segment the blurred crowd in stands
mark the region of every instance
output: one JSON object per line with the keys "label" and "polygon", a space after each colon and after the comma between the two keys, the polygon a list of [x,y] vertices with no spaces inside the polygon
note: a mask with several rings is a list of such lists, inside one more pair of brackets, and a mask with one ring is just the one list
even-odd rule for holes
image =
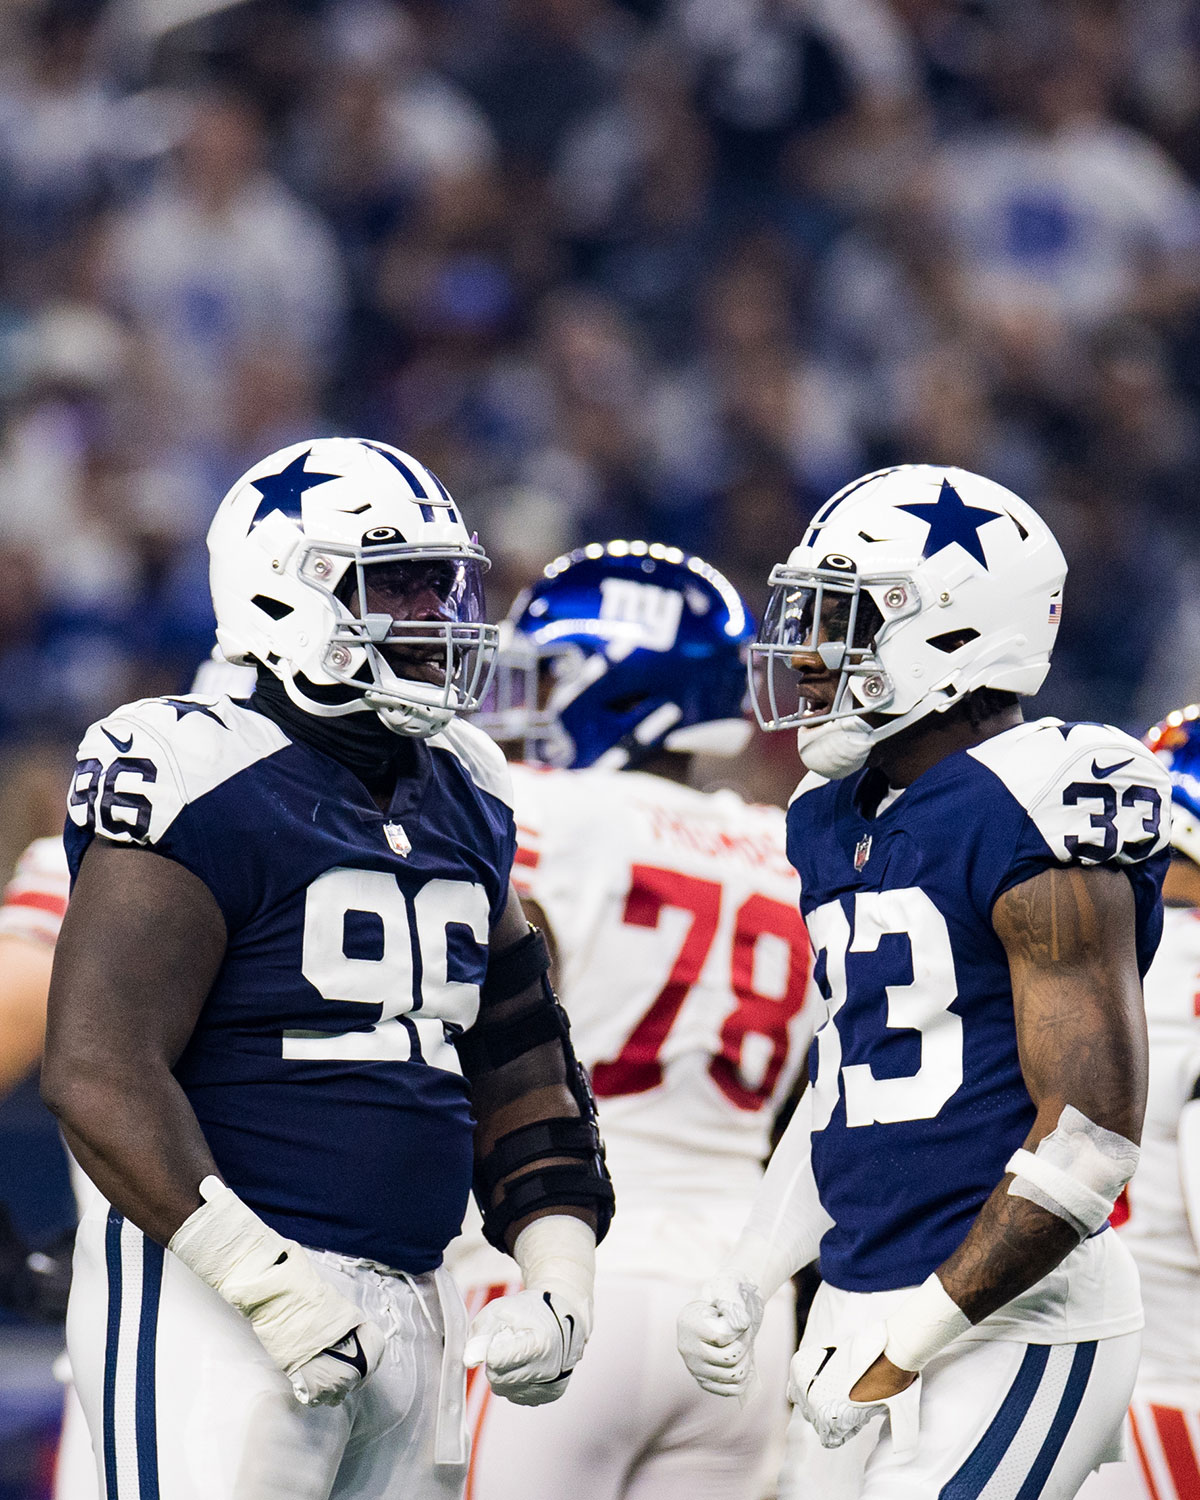
{"label": "blurred crowd in stands", "polygon": [[785,556],[817,502],[860,471],[903,460],[963,463],[1009,484],[1048,515],[1071,563],[1059,661],[1044,708],[1138,727],[1200,686],[1200,11],[1187,0],[278,0],[8,0],[0,8],[0,747],[70,736],[117,701],[184,686],[211,642],[203,532],[219,496],[248,462],[314,432],[370,434],[419,454],[457,495],[496,561],[491,592],[497,610],[552,555],[580,541],[638,534],[700,550],[761,606],[769,564]]}

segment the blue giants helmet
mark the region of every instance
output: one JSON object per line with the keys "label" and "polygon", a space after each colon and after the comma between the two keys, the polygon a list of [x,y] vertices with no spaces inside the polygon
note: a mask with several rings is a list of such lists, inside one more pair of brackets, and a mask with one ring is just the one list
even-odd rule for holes
{"label": "blue giants helmet", "polygon": [[503,626],[495,689],[487,709],[474,720],[498,739],[523,742],[526,761],[564,767],[633,768],[661,749],[735,756],[746,744],[751,728],[742,708],[746,695],[745,657],[756,626],[739,593],[723,575],[697,557],[657,543],[614,541],[580,548],[549,563],[540,579],[517,598]]}
{"label": "blue giants helmet", "polygon": [[1170,714],[1146,734],[1145,743],[1164,764],[1169,773],[1172,787],[1171,841],[1174,847],[1200,866],[1200,705],[1193,704]]}

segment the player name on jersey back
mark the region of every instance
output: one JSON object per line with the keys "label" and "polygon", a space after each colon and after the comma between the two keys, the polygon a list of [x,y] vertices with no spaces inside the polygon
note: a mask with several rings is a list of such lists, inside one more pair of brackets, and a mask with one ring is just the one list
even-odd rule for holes
{"label": "player name on jersey back", "polygon": [[1127,872],[1135,895],[1138,959],[1144,973],[1158,943],[1171,788],[1161,767],[1141,744],[1106,726],[1044,720],[1020,726],[936,763],[873,818],[863,815],[861,795],[878,795],[869,771],[834,784],[807,777],[789,809],[789,853],[800,872],[818,982],[828,1013],[815,1038],[809,1067],[814,1089],[813,1163],[822,1200],[835,1222],[821,1246],[821,1272],[834,1286],[865,1293],[918,1284],[957,1247],[1035,1116],[1019,1063],[1008,961],[990,920],[995,901],[1005,891],[1057,864],[1112,865]]}
{"label": "player name on jersey back", "polygon": [[462,1076],[426,1062],[421,1035],[468,1028],[477,1013],[490,927],[504,907],[515,840],[506,769],[497,749],[480,732],[460,723],[415,747],[416,772],[400,781],[389,810],[381,812],[356,776],[253,709],[228,700],[191,697],[136,702],[90,728],[83,740],[70,794],[65,843],[74,874],[93,838],[144,846],[179,863],[206,884],[225,918],[226,957],[176,1072],[225,1180],[274,1227],[310,1246],[365,1257],[415,1274],[435,1267],[461,1222],[471,1179],[473,1124]]}
{"label": "player name on jersey back", "polygon": [[[597,770],[549,771],[514,766],[513,778],[519,845],[513,880],[545,910],[559,952],[562,993],[578,1054],[591,1073],[621,1211],[600,1256],[610,1267],[626,1252],[631,1267],[683,1259],[694,1271],[698,1230],[684,1231],[693,1211],[723,1215],[725,1235],[736,1228],[758,1184],[774,1114],[795,1080],[812,1026],[803,1010],[810,964],[808,941],[798,909],[799,883],[786,858],[784,814],[777,808],[750,806],[732,792],[704,793],[647,773]],[[689,1244],[667,1248],[672,1236]]]}

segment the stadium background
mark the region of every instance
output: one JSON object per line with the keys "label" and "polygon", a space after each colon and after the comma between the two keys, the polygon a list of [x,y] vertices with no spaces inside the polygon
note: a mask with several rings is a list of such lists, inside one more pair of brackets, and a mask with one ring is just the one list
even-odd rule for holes
{"label": "stadium background", "polygon": [[[913,458],[968,465],[1008,484],[1039,507],[1062,540],[1071,568],[1056,667],[1037,707],[1139,730],[1200,686],[1200,7],[1180,0],[413,0],[3,0],[0,4],[0,879],[30,837],[60,827],[66,756],[83,725],[121,700],[183,688],[212,640],[202,535],[217,500],[238,472],[270,450],[313,433],[363,433],[414,451],[447,482],[496,561],[489,588],[494,611],[551,556],[579,542],[635,534],[700,550],[762,607],[766,577],[820,499],[864,469]],[[0,1330],[0,1500],[43,1495],[55,1400],[45,1372],[55,1334],[10,1323]],[[70,1216],[54,1135],[29,1088],[0,1108],[0,1193],[30,1236],[47,1236]],[[795,765],[788,736],[759,744],[733,777],[759,797],[785,797]]]}

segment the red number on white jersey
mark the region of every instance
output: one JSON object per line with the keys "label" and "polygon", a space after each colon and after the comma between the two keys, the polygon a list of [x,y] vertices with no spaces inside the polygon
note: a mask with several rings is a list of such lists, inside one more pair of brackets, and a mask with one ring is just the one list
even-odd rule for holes
{"label": "red number on white jersey", "polygon": [[[746,900],[736,914],[730,960],[730,991],[736,1002],[720,1030],[720,1052],[710,1061],[710,1075],[733,1104],[745,1110],[758,1110],[771,1098],[786,1059],[789,1045],[788,1024],[803,1005],[811,951],[802,919],[796,907],[757,893]],[[664,985],[614,1060],[597,1063],[592,1070],[592,1084],[598,1097],[643,1093],[662,1083],[661,1049],[690,991],[703,970],[718,929],[723,891],[720,883],[653,866],[636,865],[622,920],[631,925],[657,929],[663,909],[681,910],[692,917],[684,939]],[[755,989],[755,966],[764,936],[784,945],[787,974],[781,997]],[[762,1038],[764,1055],[747,1079],[747,1039]]]}

